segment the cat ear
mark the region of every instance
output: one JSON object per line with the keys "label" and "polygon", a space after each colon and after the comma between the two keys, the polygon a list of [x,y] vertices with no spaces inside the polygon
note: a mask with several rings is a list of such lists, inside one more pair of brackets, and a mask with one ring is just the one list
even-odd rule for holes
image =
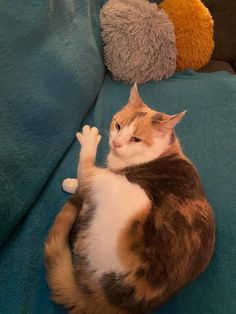
{"label": "cat ear", "polygon": [[131,89],[130,92],[129,100],[128,105],[134,107],[132,108],[136,108],[144,106],[144,105],[143,101],[139,95],[138,90],[136,82]]}
{"label": "cat ear", "polygon": [[163,126],[168,129],[173,129],[182,119],[187,111],[187,110],[184,111],[174,115],[170,115],[168,118],[163,121]]}
{"label": "cat ear", "polygon": [[158,113],[153,116],[152,117],[152,122],[158,126],[160,128],[168,130],[169,129],[173,129],[182,119],[187,111],[188,110],[186,110],[182,112],[174,115],[166,115],[160,119],[160,114]]}

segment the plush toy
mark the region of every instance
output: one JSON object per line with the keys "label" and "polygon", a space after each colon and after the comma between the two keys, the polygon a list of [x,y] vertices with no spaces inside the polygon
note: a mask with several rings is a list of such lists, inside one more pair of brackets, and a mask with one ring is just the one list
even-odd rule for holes
{"label": "plush toy", "polygon": [[128,83],[142,83],[152,80],[159,80],[170,77],[175,71],[190,68],[197,70],[204,66],[209,60],[213,51],[214,46],[213,35],[213,20],[208,10],[200,0],[163,0],[160,5],[144,0],[109,0],[103,7],[100,14],[102,33],[104,44],[105,63],[115,79],[121,80]]}
{"label": "plush toy", "polygon": [[104,48],[105,62],[107,67],[112,73],[114,78],[129,83],[142,83],[151,80],[160,80],[168,77],[174,74],[176,67],[176,48],[174,28],[173,24],[169,19],[164,10],[158,10],[157,5],[144,0],[109,0],[104,6],[101,12],[100,16],[103,40],[105,45]]}

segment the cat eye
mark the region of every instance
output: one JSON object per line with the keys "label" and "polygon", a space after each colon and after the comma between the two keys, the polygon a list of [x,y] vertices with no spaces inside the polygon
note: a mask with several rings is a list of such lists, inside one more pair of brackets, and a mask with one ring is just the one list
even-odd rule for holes
{"label": "cat eye", "polygon": [[116,122],[115,124],[115,128],[119,131],[120,131],[121,127],[119,123]]}
{"label": "cat eye", "polygon": [[136,142],[141,142],[141,139],[136,137],[132,137],[130,141],[133,142],[138,143]]}

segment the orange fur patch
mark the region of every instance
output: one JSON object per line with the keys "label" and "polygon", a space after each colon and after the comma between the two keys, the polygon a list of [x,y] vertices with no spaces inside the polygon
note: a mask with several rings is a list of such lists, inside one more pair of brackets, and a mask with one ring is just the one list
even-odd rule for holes
{"label": "orange fur patch", "polygon": [[143,231],[141,227],[149,212],[151,208],[146,208],[139,213],[136,217],[131,219],[127,224],[124,229],[120,237],[119,244],[119,255],[122,261],[127,268],[127,272],[131,272],[131,274],[123,281],[127,284],[135,287],[136,291],[135,298],[138,303],[144,299],[148,301],[155,299],[161,292],[160,289],[152,288],[144,277],[139,278],[134,274],[140,269],[144,269],[148,266],[142,261],[141,261],[139,256],[134,252],[133,253],[131,249],[134,238],[141,241],[143,238]]}

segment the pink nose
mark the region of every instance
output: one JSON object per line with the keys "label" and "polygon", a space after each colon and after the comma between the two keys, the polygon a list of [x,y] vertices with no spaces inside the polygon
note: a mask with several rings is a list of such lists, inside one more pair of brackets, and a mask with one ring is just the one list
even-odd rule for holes
{"label": "pink nose", "polygon": [[118,148],[122,146],[120,142],[117,140],[113,140],[112,143],[114,147],[114,148]]}

